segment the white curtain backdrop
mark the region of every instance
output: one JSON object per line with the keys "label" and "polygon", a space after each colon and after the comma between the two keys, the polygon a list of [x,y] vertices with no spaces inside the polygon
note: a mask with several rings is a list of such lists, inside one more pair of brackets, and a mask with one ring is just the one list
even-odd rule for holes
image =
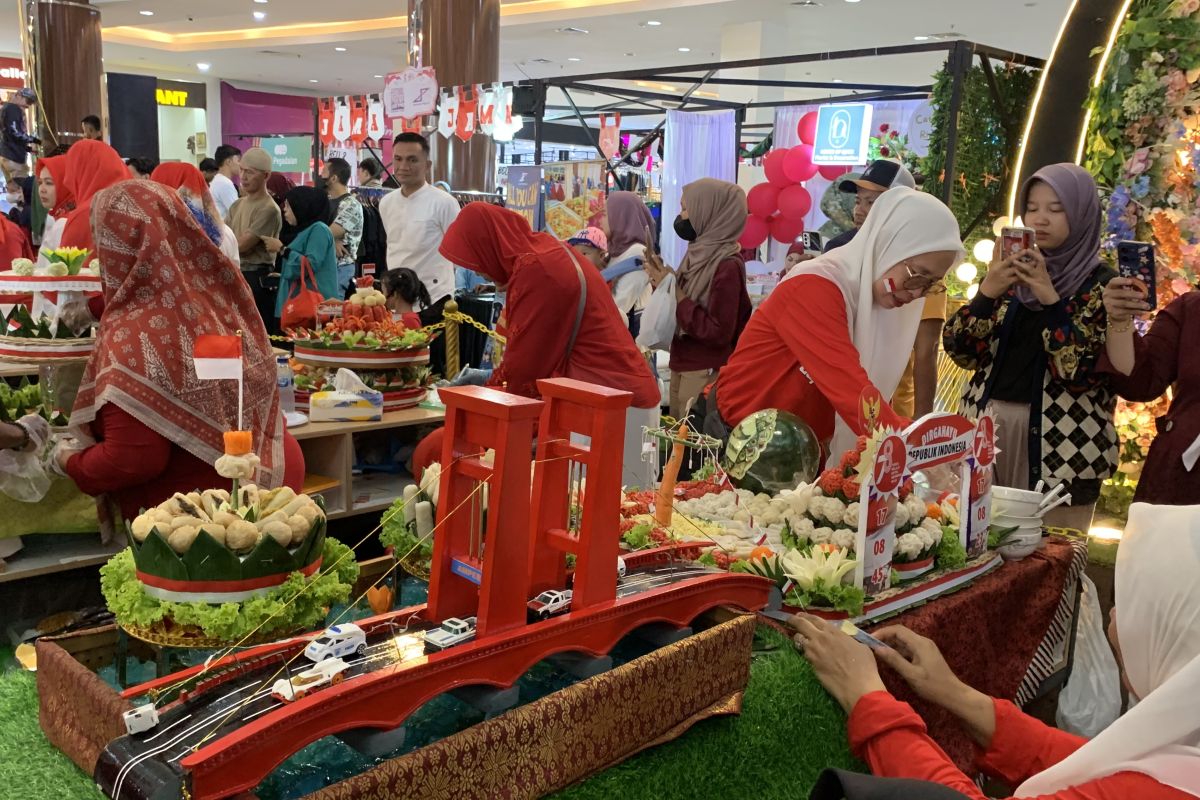
{"label": "white curtain backdrop", "polygon": [[673,268],[681,262],[687,245],[674,234],[673,223],[680,210],[681,193],[685,185],[701,178],[714,178],[736,183],[737,163],[737,147],[734,110],[711,112],[694,112],[668,111],[666,118],[662,197],[662,225],[661,248],[664,262]]}
{"label": "white curtain backdrop", "polygon": [[[931,130],[932,107],[927,99],[872,102],[872,135],[876,135],[881,124],[886,124],[908,136],[908,147],[920,156],[928,155],[928,140]],[[778,107],[775,112],[773,148],[789,148],[801,144],[797,130],[800,119],[808,112],[818,110],[819,104]],[[805,183],[813,199],[813,207],[805,221],[805,230],[818,230],[828,219],[821,209],[820,201],[832,183],[818,174]],[[784,254],[787,249],[772,241],[772,249]]]}

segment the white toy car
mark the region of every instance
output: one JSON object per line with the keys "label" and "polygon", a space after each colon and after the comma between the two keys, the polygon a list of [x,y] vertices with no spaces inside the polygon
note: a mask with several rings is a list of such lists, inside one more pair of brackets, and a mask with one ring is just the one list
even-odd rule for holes
{"label": "white toy car", "polygon": [[617,561],[617,577],[619,581],[625,578],[627,573],[626,565],[622,556],[618,556]]}
{"label": "white toy car", "polygon": [[543,592],[528,602],[529,615],[536,620],[545,620],[551,616],[569,611],[573,595],[573,590],[567,589],[565,590],[550,590]]}
{"label": "white toy car", "polygon": [[328,684],[336,684],[341,682],[349,665],[338,657],[324,660],[307,670],[293,675],[289,678],[276,681],[272,687],[271,696],[285,702],[289,702],[302,699],[313,691]]}
{"label": "white toy car", "polygon": [[364,656],[366,649],[366,639],[364,631],[357,625],[350,623],[331,626],[318,637],[310,642],[305,649],[304,655],[313,662],[320,662],[329,658],[340,658],[352,655]]}
{"label": "white toy car", "polygon": [[450,618],[445,620],[440,627],[427,633],[425,639],[427,649],[442,650],[468,641],[474,638],[476,632],[477,618],[472,616],[464,619],[456,618]]}
{"label": "white toy car", "polygon": [[147,703],[123,713],[123,718],[128,734],[133,735],[150,730],[157,726],[159,719],[156,708],[153,703]]}

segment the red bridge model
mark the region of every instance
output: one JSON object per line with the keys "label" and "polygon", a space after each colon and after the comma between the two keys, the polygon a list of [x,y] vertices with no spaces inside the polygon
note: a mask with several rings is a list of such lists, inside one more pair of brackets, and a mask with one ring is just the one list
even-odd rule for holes
{"label": "red bridge model", "polygon": [[[319,738],[359,728],[394,729],[424,703],[449,690],[470,685],[509,687],[537,662],[564,651],[602,656],[631,630],[656,621],[683,628],[708,609],[723,605],[755,610],[766,604],[770,583],[759,577],[672,566],[671,547],[627,557],[630,572],[618,592],[617,567],[621,448],[625,411],[631,395],[565,379],[539,381],[543,402],[476,387],[442,390],[447,409],[438,527],[428,603],[359,622],[372,644],[367,656],[352,661],[344,681],[289,704],[269,697],[270,681],[288,673],[279,656],[299,654],[307,640],[298,638],[258,648],[211,665],[186,700],[161,710],[158,728],[138,737],[123,737],[108,746],[96,769],[96,781],[116,800],[154,795],[175,776],[195,800],[215,800],[253,789],[283,760]],[[566,586],[566,554],[576,555],[571,612],[529,625],[526,601],[543,590]],[[477,616],[476,639],[440,652],[425,654],[418,632],[447,618]],[[195,668],[125,692],[130,697],[173,684],[204,670]],[[531,488],[530,460],[537,421],[538,447]],[[571,442],[572,435],[589,437],[596,447]],[[491,464],[483,458],[486,450],[495,451]]]}

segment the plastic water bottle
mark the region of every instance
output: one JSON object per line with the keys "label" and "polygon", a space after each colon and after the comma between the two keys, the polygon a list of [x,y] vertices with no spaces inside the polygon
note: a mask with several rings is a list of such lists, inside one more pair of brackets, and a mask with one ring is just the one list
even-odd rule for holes
{"label": "plastic water bottle", "polygon": [[295,394],[294,379],[288,356],[280,355],[277,359],[277,383],[280,399],[280,406],[282,413],[291,413],[295,411]]}

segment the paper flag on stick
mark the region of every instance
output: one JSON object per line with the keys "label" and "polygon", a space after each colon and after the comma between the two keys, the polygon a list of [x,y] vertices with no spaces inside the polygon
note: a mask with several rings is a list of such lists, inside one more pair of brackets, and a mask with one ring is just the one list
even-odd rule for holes
{"label": "paper flag on stick", "polygon": [[241,337],[234,335],[201,335],[196,338],[193,357],[197,377],[202,380],[232,379],[237,381],[242,375],[242,346]]}

